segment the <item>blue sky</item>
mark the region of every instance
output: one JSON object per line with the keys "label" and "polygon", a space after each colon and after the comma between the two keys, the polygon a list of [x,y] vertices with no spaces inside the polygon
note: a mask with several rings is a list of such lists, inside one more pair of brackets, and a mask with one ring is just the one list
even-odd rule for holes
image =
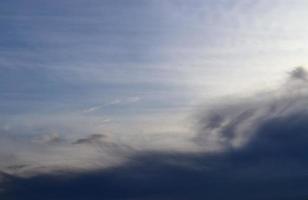
{"label": "blue sky", "polygon": [[117,3],[110,1],[96,1],[86,2],[82,1],[52,2],[48,1],[40,2],[11,2],[3,2],[1,21],[5,30],[1,35],[3,43],[1,50],[1,111],[10,122],[9,117],[28,115],[50,116],[51,113],[55,115],[84,115],[83,111],[103,107],[85,115],[103,115],[120,117],[145,112],[150,109],[154,110],[171,105],[168,101],[178,97],[185,102],[185,96],[172,91],[178,86],[168,83],[168,76],[161,73],[174,73],[163,68],[158,69],[154,67],[161,64],[161,60],[155,51],[155,46],[163,42],[164,38],[161,30],[163,25],[161,16],[153,11],[152,3]]}
{"label": "blue sky", "polygon": [[[12,126],[10,120],[17,117],[22,119],[34,116],[49,118],[66,115],[72,117],[83,115],[87,118],[91,115],[120,121],[116,126],[121,126],[121,120],[152,117],[153,113],[161,113],[160,117],[171,118],[168,113],[173,112],[185,115],[190,108],[211,98],[225,95],[250,93],[263,87],[271,87],[279,81],[283,73],[292,66],[305,64],[307,60],[304,56],[306,52],[305,47],[307,43],[306,28],[303,23],[306,18],[304,1],[256,1],[252,2],[238,1],[129,1],[31,1],[3,1],[1,8],[1,42],[0,57],[1,61],[0,110],[7,122],[2,126]],[[94,110],[84,114],[84,110]],[[66,126],[75,127],[67,122]]]}
{"label": "blue sky", "polygon": [[[26,142],[24,151],[32,152],[25,157],[32,161],[44,157],[27,144],[32,142],[36,144],[49,139],[76,140],[95,134],[105,135],[112,142],[130,145],[139,150],[150,149],[166,149],[180,151],[200,151],[191,139],[198,132],[192,128],[193,116],[199,108],[209,107],[214,103],[233,97],[241,98],[256,94],[256,92],[272,90],[284,82],[288,72],[295,66],[307,65],[308,28],[306,24],[308,17],[307,11],[308,2],[303,0],[263,0],[255,1],[237,0],[231,1],[225,0],[79,0],[51,1],[47,0],[1,0],[0,12],[0,134],[6,138],[14,137]],[[61,146],[60,151],[75,155],[75,148]],[[97,154],[88,153],[92,156],[96,159]],[[51,146],[46,151],[54,151]]]}

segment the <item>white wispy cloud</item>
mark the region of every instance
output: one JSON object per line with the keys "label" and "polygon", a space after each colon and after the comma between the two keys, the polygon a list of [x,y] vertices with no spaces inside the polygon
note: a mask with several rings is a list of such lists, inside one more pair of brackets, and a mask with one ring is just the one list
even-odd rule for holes
{"label": "white wispy cloud", "polygon": [[141,97],[137,96],[131,96],[133,97],[119,98],[113,99],[113,100],[109,102],[104,104],[91,107],[88,108],[83,110],[84,113],[89,113],[94,112],[100,110],[101,110],[105,107],[120,105],[127,105],[136,103],[140,101],[141,99]]}

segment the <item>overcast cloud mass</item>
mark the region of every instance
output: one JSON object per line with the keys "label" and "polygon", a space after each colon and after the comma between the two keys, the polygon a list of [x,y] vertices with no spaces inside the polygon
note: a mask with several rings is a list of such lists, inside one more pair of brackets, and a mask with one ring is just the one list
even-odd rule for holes
{"label": "overcast cloud mass", "polygon": [[255,1],[195,0],[188,1],[180,0],[69,0],[65,1],[5,0],[0,3],[0,133],[0,199],[9,200],[94,200],[98,199],[159,200],[249,199],[254,200],[306,200],[308,196],[308,160],[307,156],[308,134],[308,56],[307,2],[303,0],[259,0]]}

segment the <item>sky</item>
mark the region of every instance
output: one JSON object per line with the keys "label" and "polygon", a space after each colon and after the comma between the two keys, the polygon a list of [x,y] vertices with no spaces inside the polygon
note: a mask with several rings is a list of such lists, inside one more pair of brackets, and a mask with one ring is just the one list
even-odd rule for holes
{"label": "sky", "polygon": [[[242,189],[246,183],[252,187],[263,185],[262,190],[268,197],[260,196],[255,199],[282,199],[277,188],[284,188],[284,183],[292,185],[290,191],[293,196],[285,195],[284,199],[307,198],[308,194],[301,187],[308,186],[306,167],[308,162],[302,155],[308,116],[305,102],[308,97],[306,89],[308,77],[305,68],[308,63],[308,28],[306,24],[308,3],[304,0],[189,0],[67,0],[63,1],[35,0],[1,0],[0,7],[0,171],[0,196],[21,194],[28,195],[30,199],[35,199],[50,193],[48,188],[58,184],[59,196],[49,198],[77,199],[73,194],[62,192],[70,189],[83,188],[77,195],[87,199],[177,199],[204,199],[199,184],[187,188],[180,184],[187,193],[183,197],[181,192],[174,188],[175,183],[195,180],[197,174],[200,178],[200,184],[209,186],[208,198],[225,199],[217,191],[220,186],[230,193],[233,189],[230,185]],[[100,182],[112,192],[101,193],[83,186],[78,181],[84,181],[93,185],[96,190]],[[256,180],[258,174],[269,176],[270,183],[282,182],[269,193],[265,179]],[[66,180],[69,186],[59,185],[58,178],[67,176],[65,172],[75,172],[76,180]],[[159,187],[156,183],[164,179],[164,173],[171,174],[166,184]],[[131,191],[131,186],[142,187],[144,180],[147,184],[141,192]],[[43,183],[42,192],[37,194],[30,193],[40,188],[37,179]],[[251,193],[243,193],[241,198],[246,199],[255,194],[251,188]],[[282,163],[286,167],[274,173],[273,169]],[[24,183],[33,183],[32,189],[21,188]],[[143,180],[139,180],[137,171],[142,171]],[[118,196],[113,193],[124,192],[128,196]],[[110,177],[110,173],[116,174],[116,180]],[[108,182],[114,182],[116,188],[111,187]],[[284,124],[286,131],[278,128]],[[262,156],[265,152],[272,152],[267,156]],[[212,170],[216,173],[217,177],[211,175]],[[5,189],[12,184],[12,190]]]}

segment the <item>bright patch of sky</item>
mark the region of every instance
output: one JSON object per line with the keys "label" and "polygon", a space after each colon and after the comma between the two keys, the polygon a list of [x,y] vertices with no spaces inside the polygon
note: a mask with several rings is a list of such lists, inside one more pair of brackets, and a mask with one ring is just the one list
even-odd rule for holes
{"label": "bright patch of sky", "polygon": [[100,133],[127,135],[127,140],[132,140],[131,135],[161,134],[165,132],[172,134],[185,135],[190,129],[186,118],[194,108],[198,104],[220,96],[235,94],[246,94],[265,87],[270,88],[276,85],[291,67],[308,63],[308,29],[306,24],[308,2],[303,0],[261,0],[257,1],[235,0],[191,0],[70,0],[60,1],[40,0],[2,0],[0,8],[0,120],[0,127],[3,134],[31,135],[56,133],[68,137],[87,134]]}

